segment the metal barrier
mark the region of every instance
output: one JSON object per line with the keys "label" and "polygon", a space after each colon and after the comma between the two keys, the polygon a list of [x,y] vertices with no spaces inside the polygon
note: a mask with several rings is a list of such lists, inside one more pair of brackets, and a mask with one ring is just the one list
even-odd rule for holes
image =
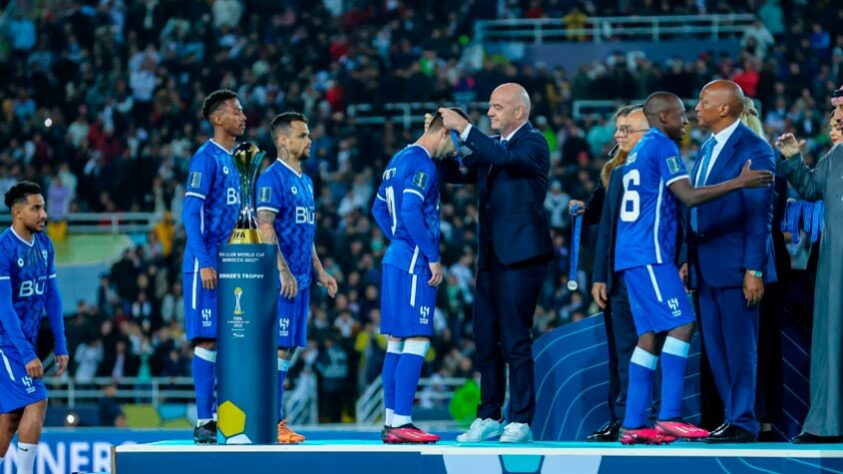
{"label": "metal barrier", "polygon": [[752,14],[725,14],[719,15],[632,16],[626,17],[592,17],[586,19],[585,27],[580,29],[568,29],[563,19],[511,19],[478,21],[475,25],[475,41],[480,43],[502,41],[514,41],[538,44],[546,42],[579,41],[603,42],[609,40],[648,40],[657,41],[673,38],[696,38],[718,40],[725,36],[740,36],[753,22],[755,18]]}
{"label": "metal barrier", "polygon": [[[150,231],[161,216],[155,213],[139,212],[104,213],[89,213],[77,213],[69,214],[66,220],[68,224],[68,233],[73,234],[110,234],[115,235],[131,233],[145,233]],[[3,213],[0,217],[0,225],[11,225],[11,216],[7,213]]]}
{"label": "metal barrier", "polygon": [[[380,125],[390,122],[400,124],[405,128],[409,128],[414,125],[424,123],[424,114],[436,111],[439,107],[454,105],[453,103],[418,102],[410,103],[389,103],[376,107],[371,104],[354,104],[348,106],[347,111],[349,118],[359,125]],[[489,102],[470,101],[465,103],[460,103],[456,105],[467,110],[479,109],[485,112]]]}

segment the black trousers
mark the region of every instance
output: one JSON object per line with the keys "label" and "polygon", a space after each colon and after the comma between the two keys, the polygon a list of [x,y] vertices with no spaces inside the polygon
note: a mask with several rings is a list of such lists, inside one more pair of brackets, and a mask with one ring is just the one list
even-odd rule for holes
{"label": "black trousers", "polygon": [[532,352],[532,335],[533,317],[541,287],[547,270],[547,261],[531,261],[508,266],[501,263],[491,248],[487,268],[477,270],[476,293],[473,325],[479,370],[481,375],[481,402],[477,411],[478,418],[500,419],[506,393],[505,364],[509,365],[510,405],[509,422],[532,423],[535,406],[534,374]]}

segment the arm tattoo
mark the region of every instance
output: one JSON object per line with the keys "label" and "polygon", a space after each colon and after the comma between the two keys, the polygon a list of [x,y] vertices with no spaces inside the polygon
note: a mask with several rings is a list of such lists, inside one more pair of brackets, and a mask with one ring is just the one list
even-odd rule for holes
{"label": "arm tattoo", "polygon": [[271,211],[263,210],[259,210],[257,213],[257,220],[259,225],[272,225],[277,215],[277,213]]}

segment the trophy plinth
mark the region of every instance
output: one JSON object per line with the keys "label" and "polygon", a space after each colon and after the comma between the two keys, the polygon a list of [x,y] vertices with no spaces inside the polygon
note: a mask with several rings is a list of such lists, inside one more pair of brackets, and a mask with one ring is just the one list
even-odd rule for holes
{"label": "trophy plinth", "polygon": [[263,243],[256,220],[256,212],[254,206],[254,188],[257,176],[264,153],[253,144],[246,142],[236,146],[233,157],[235,165],[239,173],[241,204],[241,208],[237,223],[227,243],[234,244],[242,244]]}

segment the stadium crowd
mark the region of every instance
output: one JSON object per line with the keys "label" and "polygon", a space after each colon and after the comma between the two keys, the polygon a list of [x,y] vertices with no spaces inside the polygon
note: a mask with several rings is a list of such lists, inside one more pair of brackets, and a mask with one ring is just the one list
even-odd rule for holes
{"label": "stadium crowd", "polygon": [[[273,2],[222,0],[201,2],[108,0],[53,2],[49,9],[36,2],[11,0],[2,16],[0,141],[0,192],[23,178],[44,184],[51,221],[60,222],[71,212],[152,211],[160,220],[138,246],[127,250],[101,280],[96,301],[81,301],[67,322],[72,378],[189,375],[191,353],[184,337],[180,268],[185,236],[179,221],[189,159],[210,131],[200,112],[203,97],[219,87],[237,91],[247,116],[247,137],[272,155],[274,151],[267,128],[272,115],[288,110],[302,111],[312,123],[313,149],[306,171],[315,182],[318,215],[317,248],[326,269],[340,281],[340,293],[334,301],[314,287],[310,325],[311,346],[301,354],[289,380],[302,371],[317,373],[323,398],[340,401],[350,416],[358,390],[379,376],[386,344],[378,332],[380,260],[387,242],[369,215],[380,171],[390,156],[420,133],[388,121],[384,127],[358,124],[346,111],[350,105],[413,101],[444,102],[484,100],[500,82],[520,82],[533,94],[533,123],[542,130],[551,146],[551,186],[545,204],[552,228],[555,256],[537,307],[535,336],[598,311],[587,290],[590,259],[586,248],[578,291],[567,290],[569,199],[585,199],[594,187],[612,142],[613,124],[605,115],[571,116],[574,99],[633,101],[659,88],[690,99],[712,78],[731,78],[760,104],[765,130],[771,137],[789,131],[808,140],[805,160],[812,161],[829,149],[827,97],[843,80],[843,9],[831,2],[743,2],[567,1],[465,0],[455,9],[446,1]],[[648,59],[644,52],[611,54],[573,72],[511,62],[500,56],[487,57],[481,70],[472,71],[459,61],[477,19],[562,17],[571,22],[599,13],[669,14],[736,11],[756,12],[759,20],[740,37],[741,50],[710,52],[692,60],[677,57],[661,64]],[[476,212],[474,190],[448,187],[442,193],[442,256],[448,272],[435,310],[436,333],[426,375],[472,377],[475,371],[471,336]],[[703,132],[693,131],[684,145],[685,156],[694,156]],[[483,109],[470,108],[473,122],[487,130]],[[339,422],[343,413],[325,408],[321,416]],[[793,249],[793,256],[804,259],[805,250]]]}

